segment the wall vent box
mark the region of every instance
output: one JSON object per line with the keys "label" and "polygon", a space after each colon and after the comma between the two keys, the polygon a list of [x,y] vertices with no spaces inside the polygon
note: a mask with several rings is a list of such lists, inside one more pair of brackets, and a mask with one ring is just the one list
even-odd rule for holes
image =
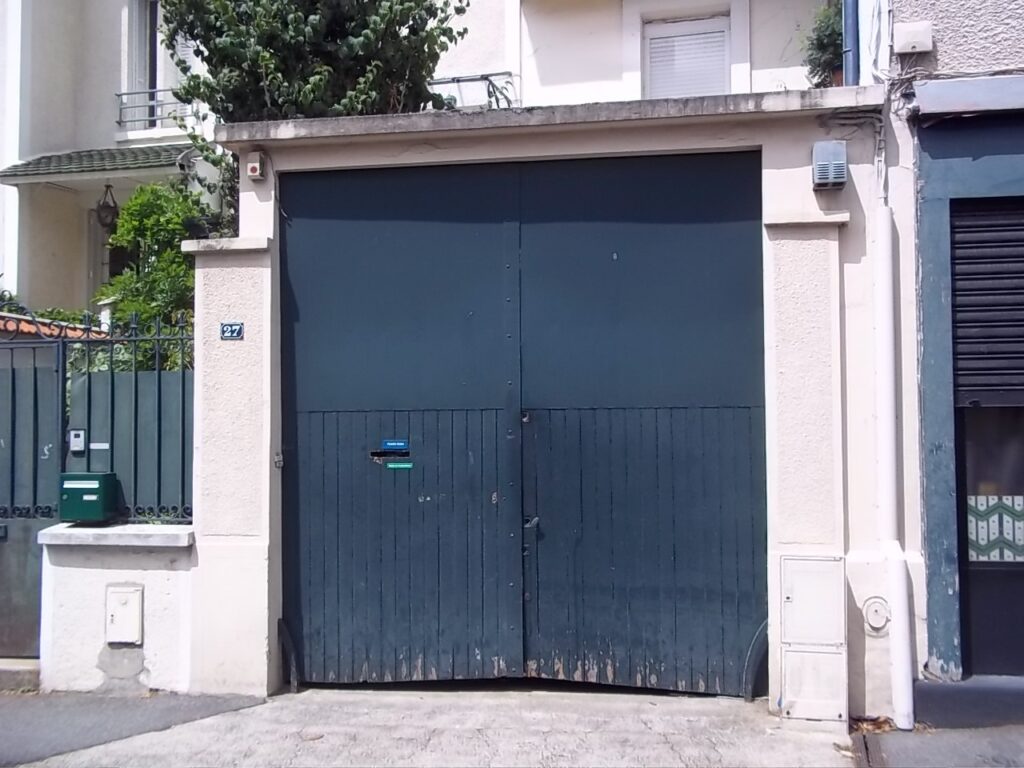
{"label": "wall vent box", "polygon": [[893,49],[896,54],[912,54],[930,52],[934,49],[932,23],[929,21],[894,23],[893,28]]}
{"label": "wall vent box", "polygon": [[828,189],[839,189],[844,187],[848,179],[847,149],[846,142],[841,140],[815,142],[813,146],[812,159],[813,189],[817,190]]}
{"label": "wall vent box", "polygon": [[116,517],[118,505],[118,487],[115,473],[62,473],[61,478],[61,489],[59,507],[59,519],[63,522],[78,522],[101,523],[110,521]]}

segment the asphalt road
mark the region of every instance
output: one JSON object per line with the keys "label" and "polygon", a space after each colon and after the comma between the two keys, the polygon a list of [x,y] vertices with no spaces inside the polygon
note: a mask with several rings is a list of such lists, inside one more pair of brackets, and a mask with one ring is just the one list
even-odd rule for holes
{"label": "asphalt road", "polygon": [[0,767],[19,765],[149,732],[165,730],[173,726],[263,703],[263,699],[234,696],[185,696],[170,694],[156,694],[139,697],[112,696],[67,693],[63,694],[0,694]]}
{"label": "asphalt road", "polygon": [[860,768],[946,768],[950,766],[997,766],[1001,768],[1024,766],[1024,725],[998,727],[938,730],[934,731],[924,728],[910,733],[894,732],[868,734],[864,736],[864,749],[858,749]]}

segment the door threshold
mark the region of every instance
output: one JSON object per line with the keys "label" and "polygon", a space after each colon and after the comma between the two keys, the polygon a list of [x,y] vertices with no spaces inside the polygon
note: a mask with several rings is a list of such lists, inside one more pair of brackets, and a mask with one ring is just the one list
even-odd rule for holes
{"label": "door threshold", "polygon": [[1024,724],[1024,676],[974,675],[959,682],[917,680],[914,685],[916,721],[938,728],[980,728]]}
{"label": "door threshold", "polygon": [[0,658],[0,691],[34,691],[39,689],[39,658]]}

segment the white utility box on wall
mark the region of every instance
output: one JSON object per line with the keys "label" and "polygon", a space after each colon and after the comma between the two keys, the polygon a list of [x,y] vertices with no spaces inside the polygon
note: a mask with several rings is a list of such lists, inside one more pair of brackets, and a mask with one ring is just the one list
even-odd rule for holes
{"label": "white utility box on wall", "polygon": [[143,600],[143,586],[134,584],[112,584],[107,586],[106,601],[106,623],[105,640],[109,644],[141,645],[143,628],[142,610]]}
{"label": "white utility box on wall", "polygon": [[846,585],[845,564],[842,557],[783,556],[781,560],[782,612],[781,622],[782,662],[783,673],[781,711],[786,717],[847,721],[848,709],[846,623]]}
{"label": "white utility box on wall", "polygon": [[893,49],[896,54],[914,54],[931,52],[934,47],[932,24],[930,21],[899,22],[893,25]]}

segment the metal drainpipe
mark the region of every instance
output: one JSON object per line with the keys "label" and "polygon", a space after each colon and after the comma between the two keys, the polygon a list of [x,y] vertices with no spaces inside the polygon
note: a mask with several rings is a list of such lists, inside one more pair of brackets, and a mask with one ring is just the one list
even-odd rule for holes
{"label": "metal drainpipe", "polygon": [[842,0],[843,40],[843,83],[846,87],[859,85],[860,71],[860,49],[858,13],[859,15],[858,0]]}

